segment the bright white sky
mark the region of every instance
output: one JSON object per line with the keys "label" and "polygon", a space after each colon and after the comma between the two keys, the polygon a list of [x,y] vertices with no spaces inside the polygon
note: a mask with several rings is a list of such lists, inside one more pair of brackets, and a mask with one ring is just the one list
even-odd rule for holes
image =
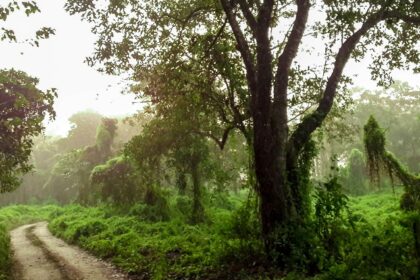
{"label": "bright white sky", "polygon": [[4,42],[0,44],[0,68],[13,68],[24,71],[31,75],[40,79],[40,88],[45,89],[53,87],[58,89],[58,97],[55,103],[55,109],[57,113],[56,121],[47,125],[47,134],[58,135],[66,135],[69,128],[68,118],[73,114],[79,111],[90,109],[108,116],[123,116],[134,113],[140,107],[139,103],[133,105],[134,100],[133,95],[124,95],[120,93],[123,87],[121,78],[103,75],[83,62],[85,58],[93,52],[95,37],[90,31],[89,25],[85,22],[81,22],[80,17],[68,15],[63,8],[64,0],[38,0],[38,4],[41,9],[41,13],[27,17],[22,13],[12,16],[7,22],[7,26],[13,27],[21,37],[31,37],[38,28],[44,26],[49,26],[56,29],[56,35],[46,40],[42,40],[39,48],[29,46],[25,44],[20,44]]}
{"label": "bright white sky", "polygon": [[[40,79],[40,88],[45,89],[53,87],[57,88],[59,96],[55,104],[57,115],[56,121],[47,125],[47,134],[56,135],[66,135],[69,128],[68,118],[73,114],[79,111],[90,109],[108,116],[122,116],[132,114],[141,108],[132,95],[124,95],[120,93],[123,87],[121,78],[108,76],[99,73],[82,61],[93,52],[95,37],[91,32],[88,23],[82,22],[78,16],[71,16],[66,13],[63,8],[65,0],[38,0],[38,4],[42,12],[27,18],[24,14],[15,15],[7,21],[7,25],[14,28],[23,37],[30,37],[40,26],[49,26],[56,29],[56,35],[49,39],[42,41],[39,48],[31,47],[26,44],[20,44],[4,42],[0,43],[0,68],[13,68],[24,71]],[[368,88],[374,88],[375,84],[370,79],[366,63],[350,63],[346,69],[346,74],[359,74],[354,80],[355,85]],[[409,82],[411,86],[420,87],[420,76],[401,71],[394,73],[395,79]],[[308,59],[318,60],[318,57],[308,57]]]}

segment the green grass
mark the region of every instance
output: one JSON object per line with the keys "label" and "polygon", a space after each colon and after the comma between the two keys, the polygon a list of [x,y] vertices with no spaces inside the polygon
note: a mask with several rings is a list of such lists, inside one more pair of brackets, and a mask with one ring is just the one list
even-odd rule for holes
{"label": "green grass", "polygon": [[355,197],[351,197],[349,203],[354,222],[354,228],[350,237],[343,248],[343,260],[330,267],[328,272],[321,275],[317,278],[324,279],[375,279],[379,280],[400,279],[420,279],[420,271],[415,254],[414,245],[414,240],[412,230],[412,217],[417,213],[405,213],[400,210],[399,203],[402,190],[397,189],[395,193],[389,190],[362,196]]}
{"label": "green grass", "polygon": [[[132,274],[141,275],[147,279],[201,279],[205,274],[207,278],[226,273],[220,269],[220,263],[229,256],[229,252],[235,253],[239,249],[251,244],[242,244],[240,239],[228,235],[231,231],[231,215],[237,201],[231,201],[230,210],[219,208],[211,208],[207,210],[207,220],[205,224],[195,225],[188,224],[185,217],[177,210],[175,205],[171,206],[171,217],[169,221],[154,222],[144,216],[139,215],[136,211],[128,211],[133,214],[116,214],[119,212],[105,206],[89,208],[74,205],[66,207],[53,218],[49,226],[50,230],[56,235],[71,243],[74,243],[102,258],[112,261],[115,265]],[[153,213],[146,211],[139,214],[154,216]],[[137,205],[131,209],[144,208]]]}
{"label": "green grass", "polygon": [[397,190],[397,195],[389,191],[351,198],[349,204],[354,228],[348,228],[340,249],[340,256],[330,263],[315,276],[302,276],[301,272],[296,271],[283,278],[282,272],[266,265],[261,243],[257,237],[258,227],[253,219],[245,219],[248,207],[241,206],[246,199],[246,195],[217,198],[207,201],[207,221],[199,225],[188,224],[188,211],[191,202],[185,197],[173,197],[168,203],[168,209],[162,213],[159,209],[139,204],[127,209],[116,208],[108,206],[88,207],[73,205],[63,207],[53,206],[12,206],[0,210],[0,259],[2,267],[9,264],[9,242],[6,232],[12,227],[35,220],[46,219],[50,221],[49,229],[56,235],[71,243],[76,244],[102,258],[108,260],[129,273],[148,279],[304,279],[304,277],[318,279],[375,279],[379,280],[398,279],[420,279],[413,247],[413,237],[410,226],[412,214],[402,212],[399,208],[399,197],[402,192]]}
{"label": "green grass", "polygon": [[353,213],[356,217],[360,217],[361,221],[377,226],[385,221],[390,219],[397,220],[403,215],[404,215],[400,208],[399,203],[402,193],[402,189],[396,189],[395,193],[389,190],[379,192],[362,196],[352,197],[349,202],[349,205]]}

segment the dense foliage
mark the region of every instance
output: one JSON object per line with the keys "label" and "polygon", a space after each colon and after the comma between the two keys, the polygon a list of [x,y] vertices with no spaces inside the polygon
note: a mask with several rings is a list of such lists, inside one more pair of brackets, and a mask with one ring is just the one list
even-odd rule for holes
{"label": "dense foliage", "polygon": [[[410,226],[410,216],[402,213],[399,207],[398,196],[389,191],[349,199],[348,208],[352,216],[352,225],[343,226],[337,213],[326,208],[328,200],[334,197],[333,183],[318,195],[317,211],[328,211],[328,216],[315,227],[323,230],[319,232],[320,236],[329,237],[324,240],[335,253],[325,255],[318,240],[311,239],[312,244],[319,254],[310,256],[318,261],[317,265],[322,272],[314,276],[309,276],[298,270],[285,276],[283,271],[269,265],[264,256],[262,244],[258,237],[255,217],[247,220],[245,194],[229,196],[223,207],[217,202],[207,205],[209,219],[207,223],[195,226],[184,223],[190,218],[183,214],[181,198],[171,194],[169,220],[156,222],[156,209],[151,208],[147,211],[137,211],[151,206],[136,204],[129,210],[104,206],[88,208],[76,204],[63,207],[49,206],[12,206],[0,210],[0,239],[2,243],[0,258],[0,267],[7,269],[6,264],[10,261],[7,254],[8,242],[6,230],[23,223],[45,219],[50,220],[50,228],[53,233],[71,243],[77,244],[98,256],[111,261],[119,267],[134,275],[148,279],[283,279],[333,279],[416,279],[419,273],[414,252],[414,242]],[[332,204],[337,206],[342,202],[338,200]],[[402,191],[397,189],[397,195]]]}
{"label": "dense foliage", "polygon": [[[121,149],[121,145],[138,132],[140,128],[127,124],[124,120],[108,119],[96,113],[87,111],[78,113],[71,117],[70,121],[74,124],[67,137],[61,138],[41,135],[28,140],[33,141],[31,158],[28,150],[30,162],[34,167],[35,171],[22,177],[21,187],[12,193],[1,196],[0,200],[1,204],[16,203],[25,203],[37,201],[55,201],[61,203],[66,203],[77,200],[89,202],[90,182],[89,183],[90,173],[96,165],[103,164],[117,152]],[[83,197],[83,190],[88,193]],[[97,195],[92,193],[92,200]]]}
{"label": "dense foliage", "polygon": [[385,139],[384,132],[374,118],[371,116],[364,128],[365,136],[364,141],[366,150],[368,157],[368,164],[371,180],[380,180],[381,172],[384,171],[391,177],[391,180],[398,179],[403,185],[405,190],[400,203],[401,208],[409,212],[413,212],[412,221],[412,226],[417,254],[420,255],[420,176],[411,173],[407,169],[393,154],[386,150],[385,145],[386,140]]}
{"label": "dense foliage", "polygon": [[48,118],[53,119],[55,115],[52,105],[56,94],[55,90],[50,90],[43,92],[37,88],[38,80],[29,76],[24,72],[12,70],[1,70],[0,73],[0,193],[10,191],[19,186],[20,182],[20,176],[30,171],[31,167],[29,161],[33,144],[32,138],[38,135],[43,131],[44,127],[43,121]]}

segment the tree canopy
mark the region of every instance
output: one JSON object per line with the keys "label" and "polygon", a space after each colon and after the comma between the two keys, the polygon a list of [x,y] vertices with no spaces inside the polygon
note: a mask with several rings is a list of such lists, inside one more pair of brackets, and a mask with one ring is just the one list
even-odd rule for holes
{"label": "tree canopy", "polygon": [[12,70],[1,70],[0,73],[0,171],[0,192],[11,191],[19,185],[21,175],[31,170],[31,166],[29,161],[33,144],[32,138],[40,134],[44,128],[43,120],[49,119],[54,119],[55,113],[52,106],[56,93],[54,89],[43,92],[37,88],[38,80],[29,76],[24,72]]}
{"label": "tree canopy", "polygon": [[67,137],[59,140],[60,149],[68,151],[75,149],[83,148],[87,146],[95,145],[96,135],[96,129],[100,124],[103,117],[98,113],[90,111],[83,111],[72,115],[69,119],[71,124],[71,128],[69,132]]}

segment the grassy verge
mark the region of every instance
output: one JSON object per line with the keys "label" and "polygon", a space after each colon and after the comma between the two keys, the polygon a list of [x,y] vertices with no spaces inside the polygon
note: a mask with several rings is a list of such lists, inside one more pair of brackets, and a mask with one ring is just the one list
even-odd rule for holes
{"label": "grassy verge", "polygon": [[11,206],[0,209],[0,280],[7,279],[9,278],[10,269],[11,265],[10,254],[10,240],[9,236],[8,231],[17,226],[33,222],[47,219],[51,212],[57,210],[58,206]]}
{"label": "grassy verge", "polygon": [[185,197],[174,197],[167,204],[161,203],[156,207],[138,204],[128,209],[114,208],[109,206],[87,207],[72,205],[63,207],[51,206],[42,207],[30,206],[16,206],[0,209],[0,254],[1,268],[7,268],[10,263],[7,230],[20,224],[42,219],[50,220],[49,228],[56,235],[91,252],[97,256],[110,261],[125,271],[144,279],[335,279],[419,279],[420,272],[416,262],[413,246],[414,241],[411,229],[411,213],[402,213],[399,207],[399,194],[395,195],[391,192],[384,192],[358,197],[352,197],[349,202],[353,227],[333,232],[344,236],[333,236],[339,249],[333,261],[323,258],[327,264],[317,274],[310,277],[297,271],[286,276],[265,261],[262,245],[257,236],[258,225],[253,218],[249,219],[249,206],[243,205],[244,198],[232,197],[211,203],[207,207],[207,220],[198,226],[187,223],[190,203]]}
{"label": "grassy verge", "polygon": [[[260,244],[256,241],[246,241],[238,236],[232,234],[234,223],[232,213],[238,213],[238,204],[231,202],[230,207],[220,208],[208,208],[206,222],[199,225],[192,225],[187,222],[186,216],[180,213],[180,200],[175,199],[170,205],[169,217],[162,221],[156,221],[157,209],[144,210],[150,206],[138,204],[129,209],[128,214],[118,214],[118,210],[102,207],[87,208],[75,205],[65,208],[53,218],[49,226],[50,230],[59,237],[69,242],[74,243],[102,258],[112,261],[115,265],[132,274],[141,276],[141,279],[232,279],[229,273],[233,272],[238,278],[245,279],[259,273],[256,269],[261,263],[255,262],[257,257],[253,253],[258,251]],[[234,255],[243,255],[243,263],[233,264],[227,260]],[[246,262],[252,258],[252,263]]]}
{"label": "grassy verge", "polygon": [[[168,220],[156,222],[154,217],[159,216],[151,210],[145,211],[145,205],[135,205],[128,214],[106,207],[86,208],[79,206],[66,207],[58,212],[50,224],[51,231],[56,235],[72,243],[77,244],[98,256],[109,260],[124,270],[147,279],[283,279],[282,272],[271,268],[265,264],[261,245],[254,234],[257,226],[248,220],[243,218],[246,208],[236,206],[232,208],[214,207],[207,210],[208,218],[206,223],[199,225],[189,225],[177,211],[176,205],[169,206],[171,214]],[[345,238],[336,238],[341,242],[339,254],[334,262],[311,278],[323,279],[416,279],[419,272],[413,250],[413,236],[410,230],[410,215],[399,211],[399,194],[395,195],[391,192],[385,192],[351,198],[349,204],[351,210],[354,227],[348,229],[344,234]],[[287,279],[304,279],[298,272],[288,274]]]}

